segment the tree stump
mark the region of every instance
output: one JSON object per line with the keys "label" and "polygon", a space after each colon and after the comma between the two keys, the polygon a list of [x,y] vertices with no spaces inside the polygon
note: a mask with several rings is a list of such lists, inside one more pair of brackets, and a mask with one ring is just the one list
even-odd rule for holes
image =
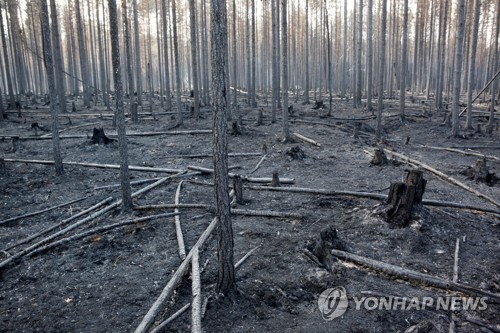
{"label": "tree stump", "polygon": [[131,118],[132,122],[138,122],[138,106],[137,102],[133,102],[132,104],[131,102],[131,110],[130,108]]}
{"label": "tree stump", "polygon": [[241,129],[239,124],[238,121],[232,121],[231,126],[231,134],[234,136],[240,135],[241,133]]}
{"label": "tree stump", "polygon": [[257,126],[261,126],[263,123],[263,110],[261,109],[258,110],[257,119],[255,125]]}
{"label": "tree stump", "polygon": [[325,106],[324,105],[323,101],[315,101],[315,104],[312,109],[317,110],[317,109],[321,109]]}
{"label": "tree stump", "polygon": [[235,196],[236,202],[238,204],[244,204],[243,191],[243,182],[240,175],[235,175],[233,178],[233,188]]}
{"label": "tree stump", "polygon": [[490,172],[489,167],[488,169],[486,158],[482,158],[477,160],[475,165],[473,167],[469,167],[460,173],[466,175],[468,179],[473,180],[477,182],[483,182],[491,186],[495,184],[497,180],[495,173]]}
{"label": "tree stump", "polygon": [[396,227],[406,227],[411,221],[414,211],[422,206],[422,199],[425,189],[426,181],[423,177],[423,172],[420,170],[412,170],[408,172],[405,183],[401,182],[391,183],[387,203],[383,215],[387,222]]}
{"label": "tree stump", "polygon": [[272,179],[271,184],[272,187],[280,187],[281,185],[280,186],[279,174],[277,170],[275,170],[272,175]]}
{"label": "tree stump", "polygon": [[376,148],[378,149],[375,149],[373,158],[371,162],[372,165],[383,165],[387,164],[388,161],[384,151],[380,148]]}
{"label": "tree stump", "polygon": [[334,249],[344,251],[348,250],[343,241],[338,237],[337,229],[331,226],[321,231],[319,240],[315,240],[315,241],[307,245],[306,248],[317,258],[319,263],[323,265],[323,267],[330,271],[331,271],[333,264],[336,260],[331,253],[331,250]]}
{"label": "tree stump", "polygon": [[7,176],[8,174],[7,168],[5,162],[3,158],[0,158],[0,176]]}
{"label": "tree stump", "polygon": [[92,144],[108,144],[116,140],[108,138],[105,134],[103,128],[93,128],[93,135],[91,139]]}
{"label": "tree stump", "polygon": [[299,146],[296,146],[286,150],[285,154],[294,160],[303,160],[306,156],[304,152]]}
{"label": "tree stump", "polygon": [[76,108],[76,106],[75,101],[72,101],[72,111],[73,113],[77,111]]}

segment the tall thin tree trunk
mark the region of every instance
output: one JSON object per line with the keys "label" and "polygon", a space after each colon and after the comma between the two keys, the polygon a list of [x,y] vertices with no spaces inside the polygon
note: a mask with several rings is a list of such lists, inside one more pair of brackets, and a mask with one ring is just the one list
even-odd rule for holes
{"label": "tall thin tree trunk", "polygon": [[[142,89],[143,91],[142,82],[141,64],[140,57],[140,49],[139,30],[138,13],[137,4],[137,0],[133,0],[132,5],[133,3],[133,9],[134,31],[135,53],[135,65],[137,89],[137,103],[142,106]],[[148,12],[148,18],[149,16],[149,10]]]}
{"label": "tall thin tree trunk", "polygon": [[356,89],[355,102],[355,107],[361,106],[362,90],[362,53],[363,35],[362,30],[363,32],[363,0],[359,0],[358,21],[357,56],[357,65],[356,63],[357,69]]}
{"label": "tall thin tree trunk", "polygon": [[191,49],[191,60],[193,81],[194,103],[194,115],[197,120],[199,120],[199,91],[198,87],[199,87],[197,56],[197,41],[196,34],[197,24],[196,19],[195,4],[194,0],[189,0],[190,18],[190,27]]}
{"label": "tall thin tree trunk", "polygon": [[169,63],[168,35],[167,24],[168,11],[166,5],[166,0],[161,0],[162,14],[162,25],[164,44],[163,57],[164,55],[165,77],[165,84],[166,106],[167,110],[171,110],[172,107],[170,86]]}
{"label": "tall thin tree trunk", "polygon": [[276,122],[277,106],[277,101],[279,98],[279,85],[278,81],[279,71],[277,47],[278,42],[277,29],[277,15],[276,4],[275,0],[271,0],[272,12],[272,102],[272,117],[271,122],[274,123]]}
{"label": "tall thin tree trunk", "polygon": [[232,66],[232,74],[233,88],[234,88],[232,96],[233,100],[233,108],[237,108],[238,103],[237,102],[238,91],[237,76],[237,68],[238,64],[237,53],[237,40],[236,23],[237,11],[236,4],[236,0],[233,0],[232,3],[233,10],[232,25],[232,55],[233,59]]}
{"label": "tall thin tree trunk", "polygon": [[217,227],[218,245],[218,267],[217,290],[230,298],[236,291],[233,248],[234,244],[230,210],[228,168],[228,150],[226,113],[227,105],[226,77],[227,45],[227,16],[225,0],[212,0],[211,13],[211,21],[212,76],[213,138],[214,184],[216,215],[218,219]]}
{"label": "tall thin tree trunk", "polygon": [[459,118],[460,108],[461,79],[463,55],[463,44],[465,29],[465,0],[459,0],[457,28],[456,29],[455,54],[455,69],[453,89],[452,119],[452,136],[458,136],[460,128]]}
{"label": "tall thin tree trunk", "polygon": [[176,0],[171,0],[172,8],[172,23],[173,33],[174,55],[174,60],[176,83],[176,93],[177,115],[177,125],[181,125],[183,122],[182,110],[181,93],[182,85],[181,87],[181,82],[179,58],[179,53],[177,25],[176,2]]}
{"label": "tall thin tree trunk", "polygon": [[[11,108],[15,108],[15,96],[14,92],[9,59],[8,57],[7,46],[6,38],[4,28],[4,24],[0,24],[0,30],[2,42],[4,61],[5,69],[7,80],[7,87],[9,95],[9,104]],[[3,19],[2,10],[1,6],[2,4],[0,1],[0,22],[4,22]]]}
{"label": "tall thin tree trunk", "polygon": [[88,83],[88,77],[86,48],[85,46],[83,26],[80,5],[80,0],[75,0],[75,13],[76,17],[77,33],[79,53],[81,78],[83,87],[84,106],[90,107],[90,89]]}
{"label": "tall thin tree trunk", "polygon": [[373,85],[373,0],[368,0],[367,26],[367,41],[368,47],[366,60],[367,64],[366,66],[367,68],[367,109],[369,112],[373,112],[372,107]]}
{"label": "tall thin tree trunk", "polygon": [[[498,56],[499,48],[499,42],[498,42],[500,31],[500,15],[498,15],[500,8],[500,0],[497,0],[496,9],[496,14],[497,12],[496,19],[495,35],[493,46],[493,70],[492,75],[495,75],[498,70],[498,64],[499,54]],[[487,127],[488,132],[491,134],[493,129],[495,118],[494,118],[496,102],[497,84],[498,78],[492,82],[491,87],[491,99],[489,119]]]}
{"label": "tall thin tree trunk", "polygon": [[59,28],[57,12],[56,7],[55,0],[50,0],[51,16],[52,32],[53,50],[55,69],[56,84],[59,100],[60,112],[65,113],[66,111],[66,89],[64,77],[64,67],[61,50]]}
{"label": "tall thin tree trunk", "polygon": [[282,118],[282,138],[283,142],[288,142],[290,137],[289,133],[288,114],[288,51],[287,18],[287,0],[281,0],[281,24],[282,58],[282,91],[283,95]]}
{"label": "tall thin tree trunk", "polygon": [[408,0],[404,0],[403,26],[402,47],[401,57],[400,80],[400,116],[402,121],[406,120],[405,119],[405,106],[406,84],[407,63],[408,33]]}
{"label": "tall thin tree trunk", "polygon": [[120,158],[120,174],[122,198],[122,205],[125,211],[133,207],[129,177],[128,160],[128,151],[126,137],[124,106],[124,101],[122,81],[121,70],[120,50],[118,32],[118,20],[116,0],[108,0],[110,23],[110,33],[112,57],[113,76],[116,101],[116,109],[117,127]]}
{"label": "tall thin tree trunk", "polygon": [[347,9],[347,5],[348,1],[344,0],[344,17],[343,38],[343,55],[342,60],[343,58],[342,73],[342,90],[341,94],[342,98],[346,98],[347,86],[347,64],[348,66],[347,57],[347,51],[348,47],[347,43],[347,39],[348,31],[347,33],[348,22],[347,13],[348,13]]}
{"label": "tall thin tree trunk", "polygon": [[310,49],[309,42],[309,0],[306,0],[305,7],[306,5],[305,12],[305,93],[304,91],[305,99],[305,104],[309,104],[310,102],[309,92],[310,88],[310,84],[309,51],[309,47]]}
{"label": "tall thin tree trunk", "polygon": [[379,58],[380,60],[378,82],[378,103],[377,116],[376,135],[377,139],[380,139],[382,134],[382,116],[383,106],[384,84],[385,65],[386,59],[385,51],[386,47],[386,41],[387,19],[387,0],[382,0],[382,6],[381,11],[382,19],[381,17],[380,36]]}
{"label": "tall thin tree trunk", "polygon": [[128,18],[127,9],[127,0],[122,0],[121,6],[122,8],[122,18],[124,29],[124,37],[126,62],[127,76],[128,91],[129,99],[132,100],[134,95],[134,78],[132,68],[132,52],[130,26]]}
{"label": "tall thin tree trunk", "polygon": [[474,0],[474,10],[473,27],[471,39],[471,44],[469,48],[468,78],[467,93],[467,104],[466,129],[472,129],[472,106],[473,92],[475,83],[476,65],[476,51],[478,39],[479,24],[480,10],[480,4],[481,0]]}
{"label": "tall thin tree trunk", "polygon": [[63,175],[64,171],[60,149],[58,122],[58,107],[56,103],[57,98],[54,71],[52,56],[52,50],[50,30],[47,0],[40,0],[40,19],[43,41],[44,61],[49,87],[50,105],[52,117],[52,140],[55,170],[57,176]]}
{"label": "tall thin tree trunk", "polygon": [[255,0],[252,0],[252,17],[251,40],[252,47],[251,64],[251,91],[252,93],[250,97],[250,104],[253,108],[257,107],[256,96],[256,35],[255,4]]}

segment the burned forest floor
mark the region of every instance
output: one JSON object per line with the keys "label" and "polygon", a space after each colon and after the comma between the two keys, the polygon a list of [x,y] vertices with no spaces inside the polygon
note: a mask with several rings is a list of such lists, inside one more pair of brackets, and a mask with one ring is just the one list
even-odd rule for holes
{"label": "burned forest floor", "polygon": [[[443,123],[443,115],[421,101],[408,105],[406,121],[399,120],[396,100],[387,101],[383,116],[384,138],[381,143],[374,139],[375,120],[368,111],[336,98],[331,114],[310,104],[293,103],[289,130],[316,141],[317,146],[292,135],[292,142],[281,143],[281,121],[270,124],[271,107],[261,99],[257,108],[251,109],[242,100],[233,117],[242,133],[229,136],[229,172],[254,178],[271,178],[276,171],[281,179],[293,179],[293,184],[281,183],[281,188],[308,188],[319,193],[267,191],[270,183],[252,183],[243,177],[243,200],[235,209],[282,213],[282,217],[232,215],[235,263],[252,249],[257,248],[236,271],[238,293],[232,301],[215,294],[217,275],[217,244],[215,231],[200,249],[202,293],[204,301],[202,325],[205,332],[419,332],[426,324],[429,332],[447,332],[453,319],[456,332],[500,332],[500,207],[424,169],[426,184],[424,199],[451,202],[479,209],[468,209],[423,205],[407,227],[393,227],[378,213],[385,200],[348,195],[333,195],[327,191],[349,191],[388,195],[390,183],[399,182],[414,165],[387,152],[388,163],[372,166],[372,154],[376,148],[390,149],[434,168],[495,201],[500,201],[500,184],[494,176],[488,183],[467,176],[482,157],[428,147],[453,148],[486,156],[489,173],[500,175],[500,132],[497,125],[492,134],[484,134],[487,118],[480,112],[472,118],[482,131],[462,131],[462,138],[450,138],[451,129]],[[134,205],[143,207],[128,213],[115,208],[39,245],[45,245],[82,232],[124,221],[134,222],[105,231],[87,232],[86,237],[75,237],[32,254],[30,247],[68,226],[120,200],[119,170],[66,164],[64,176],[55,177],[53,165],[22,162],[18,160],[52,161],[51,139],[39,139],[50,134],[50,109],[40,103],[10,114],[0,125],[0,198],[0,262],[18,255],[0,269],[0,332],[131,332],[137,327],[181,263],[173,215],[144,221],[140,218],[175,211],[171,208],[153,206],[173,204],[180,181],[179,203],[213,205],[213,176],[198,172],[193,167],[212,168],[212,115],[209,107],[202,107],[199,121],[186,110],[183,125],[176,127],[175,112],[165,112],[155,99],[153,106],[139,107],[139,122],[127,121],[129,160],[130,166],[164,169],[131,170],[131,182],[135,192],[166,176],[172,178],[134,198]],[[310,255],[324,230],[334,230],[345,251],[450,281],[457,266],[458,282],[497,296],[487,300],[486,310],[445,310],[434,307],[397,310],[356,308],[355,298],[377,295],[408,297],[472,296],[449,288],[437,288],[333,256],[327,260]],[[118,143],[92,144],[93,128],[102,128],[110,139],[116,138],[110,111],[100,104],[85,110],[77,100],[76,111],[60,114],[61,148],[64,161],[112,165],[119,164]],[[178,209],[187,253],[214,218],[213,209],[189,205]],[[325,289],[344,287],[349,299],[346,313],[332,320],[324,320],[317,299]],[[187,273],[156,319],[156,326],[191,301],[191,279]],[[186,332],[191,330],[191,308],[165,327],[163,332]],[[111,197],[102,205],[34,239],[28,239]],[[71,204],[20,219],[13,218],[79,199]],[[263,125],[256,126],[259,108],[263,110]],[[459,245],[458,266],[454,265],[457,241]],[[265,158],[254,172],[255,167],[265,154]]]}

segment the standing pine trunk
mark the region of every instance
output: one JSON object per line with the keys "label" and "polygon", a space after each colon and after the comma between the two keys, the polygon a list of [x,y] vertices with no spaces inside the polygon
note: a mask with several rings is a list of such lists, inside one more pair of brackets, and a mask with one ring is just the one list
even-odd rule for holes
{"label": "standing pine trunk", "polygon": [[228,167],[228,156],[227,151],[228,147],[226,114],[227,110],[226,70],[227,52],[227,16],[225,0],[212,0],[211,13],[211,41],[212,85],[213,133],[213,152],[216,217],[218,218],[217,228],[218,244],[218,268],[217,291],[230,296],[235,293],[236,289],[233,248],[234,244],[230,211]]}
{"label": "standing pine trunk", "polygon": [[465,29],[465,0],[459,0],[457,28],[456,29],[455,56],[455,69],[453,89],[452,117],[452,136],[458,136],[460,128],[459,120],[460,106],[461,78],[462,71],[463,49],[462,44],[463,44]]}
{"label": "standing pine trunk", "polygon": [[181,79],[180,75],[179,54],[178,40],[177,25],[176,2],[176,0],[171,0],[172,8],[172,23],[173,33],[174,55],[174,60],[176,83],[176,93],[177,115],[177,125],[181,125],[183,122],[182,110],[181,95]]}
{"label": "standing pine trunk", "polygon": [[124,28],[124,36],[125,48],[126,62],[128,85],[128,91],[129,99],[132,100],[134,93],[134,84],[132,66],[132,58],[130,29],[130,25],[128,21],[127,6],[127,0],[122,0],[121,6],[122,8],[122,17]]}
{"label": "standing pine trunk", "polygon": [[[500,25],[500,15],[498,15],[500,8],[500,0],[497,0],[496,11],[497,12],[496,21],[495,35],[493,49],[493,74],[498,71],[498,44]],[[494,117],[496,101],[495,97],[497,90],[497,83],[498,79],[494,79],[491,85],[491,101],[489,119],[487,127],[487,131],[491,134],[493,129],[494,123]]]}
{"label": "standing pine trunk", "polygon": [[376,136],[377,140],[381,138],[382,130],[382,116],[383,106],[384,84],[385,65],[386,59],[385,50],[386,46],[387,14],[387,0],[382,0],[381,16],[382,15],[380,31],[380,39],[379,56],[380,62],[379,66],[378,87],[378,104],[377,115]]}
{"label": "standing pine trunk", "polygon": [[251,89],[250,104],[252,108],[257,107],[256,96],[256,43],[255,8],[255,0],[252,0],[252,17],[251,40],[252,47],[251,64]]}
{"label": "standing pine trunk", "polygon": [[233,0],[232,5],[233,9],[232,26],[232,55],[233,59],[232,68],[233,93],[232,96],[233,100],[232,105],[233,103],[233,110],[236,110],[238,104],[237,103],[238,90],[237,89],[238,86],[237,81],[237,70],[238,66],[237,51],[237,46],[236,17],[237,15],[236,0]]}
{"label": "standing pine trunk", "polygon": [[401,60],[400,75],[400,117],[403,122],[405,119],[405,102],[406,84],[407,62],[408,37],[408,0],[404,0],[403,28]]}
{"label": "standing pine trunk", "polygon": [[83,26],[81,12],[80,4],[80,0],[75,0],[75,11],[77,30],[78,47],[79,51],[80,66],[81,72],[80,70],[83,89],[84,104],[86,107],[90,107],[90,88],[88,82],[88,74],[87,65],[88,67],[87,58],[87,54],[85,45],[84,36]]}
{"label": "standing pine trunk", "polygon": [[197,27],[196,16],[195,4],[194,0],[189,0],[190,18],[190,27],[191,49],[191,59],[192,71],[194,99],[194,115],[197,121],[199,119],[199,88],[198,75],[197,52],[197,42],[196,31]]}
{"label": "standing pine trunk", "polygon": [[367,54],[366,59],[367,65],[366,63],[367,71],[367,90],[366,94],[367,98],[367,111],[372,112],[372,106],[373,84],[373,0],[368,0],[367,19]]}
{"label": "standing pine trunk", "polygon": [[476,68],[476,53],[478,34],[479,28],[480,6],[480,0],[474,0],[474,8],[473,29],[471,38],[471,42],[469,58],[468,78],[467,95],[467,104],[466,129],[472,129],[472,106],[473,92],[475,80]]}
{"label": "standing pine trunk", "polygon": [[310,88],[310,82],[309,75],[310,77],[309,60],[309,0],[306,0],[305,7],[306,5],[305,12],[305,90],[304,94],[305,98],[305,104],[309,104],[310,102],[309,92]]}
{"label": "standing pine trunk", "polygon": [[287,24],[287,0],[281,0],[281,16],[282,14],[281,23],[282,55],[282,91],[283,95],[282,118],[282,138],[283,142],[288,142],[290,138],[289,132],[288,115],[288,37],[287,33],[288,29]]}
{"label": "standing pine trunk", "polygon": [[343,53],[342,60],[343,58],[342,71],[342,87],[341,96],[342,98],[346,98],[347,86],[347,51],[348,47],[347,42],[347,25],[348,20],[347,15],[348,11],[347,10],[347,0],[344,0],[344,8],[343,41]]}
{"label": "standing pine trunk", "polygon": [[56,175],[62,175],[64,171],[60,149],[58,122],[58,108],[56,102],[56,89],[53,63],[52,56],[52,48],[47,1],[48,0],[40,0],[40,20],[42,33],[44,62],[47,75],[47,79],[49,87],[50,105],[52,117],[52,138],[55,169]]}
{"label": "standing pine trunk", "polygon": [[[7,45],[4,28],[4,24],[0,24],[0,31],[2,42],[3,53],[5,70],[6,74],[7,82],[7,87],[9,95],[9,104],[13,109],[15,106],[15,98],[12,81],[10,65],[8,56]],[[1,2],[0,3],[0,22],[4,22],[2,13]]]}
{"label": "standing pine trunk", "polygon": [[[135,53],[135,67],[136,71],[137,93],[137,103],[142,106],[142,77],[141,70],[140,51],[139,30],[138,15],[137,0],[133,0],[133,9],[134,31]],[[149,92],[152,93],[152,91]]]}
{"label": "standing pine trunk", "polygon": [[162,20],[162,29],[164,41],[164,47],[163,51],[165,71],[165,84],[166,106],[167,110],[171,110],[172,106],[171,101],[170,82],[169,65],[169,58],[168,53],[169,55],[168,44],[168,36],[167,23],[168,11],[166,5],[166,0],[161,0]]}
{"label": "standing pine trunk", "polygon": [[271,0],[272,14],[272,102],[272,117],[271,122],[274,123],[276,122],[277,106],[277,102],[279,98],[279,85],[278,81],[279,71],[279,64],[277,48],[278,48],[278,39],[277,16],[276,4],[275,0]]}
{"label": "standing pine trunk", "polygon": [[60,40],[59,28],[57,12],[56,7],[55,0],[50,0],[51,16],[52,30],[53,50],[55,69],[55,77],[57,81],[56,87],[57,86],[59,101],[60,112],[66,112],[66,99],[65,92],[66,90],[64,76],[64,66],[62,58]]}
{"label": "standing pine trunk", "polygon": [[112,62],[114,86],[116,101],[116,114],[120,162],[120,174],[122,197],[122,203],[124,210],[128,210],[132,208],[133,205],[131,195],[131,191],[129,178],[128,159],[128,151],[126,137],[123,93],[123,89],[121,71],[120,50],[118,28],[117,11],[116,0],[108,0],[110,23],[110,33],[112,57]]}
{"label": "standing pine trunk", "polygon": [[355,102],[354,101],[355,107],[361,106],[362,90],[362,57],[363,27],[363,0],[359,0],[358,21],[357,56],[357,65],[356,63],[357,69],[356,87]]}

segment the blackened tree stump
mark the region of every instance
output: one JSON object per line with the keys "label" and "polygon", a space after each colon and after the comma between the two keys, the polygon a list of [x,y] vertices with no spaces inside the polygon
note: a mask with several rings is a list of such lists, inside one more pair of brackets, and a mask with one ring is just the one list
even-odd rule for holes
{"label": "blackened tree stump", "polygon": [[275,170],[272,175],[272,179],[271,184],[272,187],[279,187],[281,186],[279,178],[279,174],[277,170]]}
{"label": "blackened tree stump", "polygon": [[405,182],[400,182],[392,183],[390,187],[387,203],[383,215],[387,222],[396,227],[406,227],[411,221],[414,212],[422,207],[422,199],[425,191],[426,181],[423,177],[423,172],[420,170],[412,170],[408,172]]}
{"label": "blackened tree stump", "polygon": [[138,104],[137,102],[133,102],[131,105],[131,119],[133,123],[138,122]]}
{"label": "blackened tree stump", "polygon": [[463,171],[461,173],[467,176],[468,179],[473,180],[477,182],[483,182],[490,186],[494,186],[497,180],[495,173],[490,172],[489,168],[488,168],[486,159],[485,157],[477,160],[475,166],[469,167]]}
{"label": "blackened tree stump", "polygon": [[233,188],[235,196],[236,202],[238,204],[244,204],[243,191],[243,183],[242,179],[240,175],[235,175],[233,178]]}
{"label": "blackened tree stump", "polygon": [[383,149],[378,148],[376,149],[375,149],[373,158],[371,162],[372,165],[383,165],[387,164],[387,158]]}
{"label": "blackened tree stump", "polygon": [[111,139],[106,136],[103,128],[93,128],[93,135],[91,139],[92,144],[108,144],[116,140],[112,139]]}

